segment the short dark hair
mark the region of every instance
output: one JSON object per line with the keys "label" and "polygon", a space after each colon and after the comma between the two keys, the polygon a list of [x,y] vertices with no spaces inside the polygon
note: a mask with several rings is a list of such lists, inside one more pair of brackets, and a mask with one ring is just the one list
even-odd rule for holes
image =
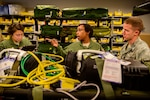
{"label": "short dark hair", "polygon": [[8,29],[8,32],[10,35],[14,35],[12,34],[18,30],[20,30],[24,32],[24,26],[19,23],[14,23],[10,25]]}
{"label": "short dark hair", "polygon": [[84,23],[80,24],[77,26],[83,25],[85,29],[86,32],[89,32],[89,37],[91,38],[93,35],[93,28],[88,24],[82,24]]}

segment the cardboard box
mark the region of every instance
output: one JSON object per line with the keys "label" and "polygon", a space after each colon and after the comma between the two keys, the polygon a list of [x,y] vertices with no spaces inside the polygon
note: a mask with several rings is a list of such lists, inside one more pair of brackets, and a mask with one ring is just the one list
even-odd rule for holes
{"label": "cardboard box", "polygon": [[141,33],[140,36],[140,38],[146,42],[149,46],[150,48],[150,33]]}

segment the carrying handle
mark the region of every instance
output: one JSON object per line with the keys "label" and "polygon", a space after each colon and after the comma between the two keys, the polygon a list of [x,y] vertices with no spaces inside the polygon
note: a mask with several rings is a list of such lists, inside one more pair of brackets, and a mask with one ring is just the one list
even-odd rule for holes
{"label": "carrying handle", "polygon": [[80,61],[82,60],[82,54],[85,53],[89,53],[98,54],[102,54],[102,56],[105,52],[97,50],[94,50],[84,49],[82,50],[78,50],[77,55],[77,60]]}
{"label": "carrying handle", "polygon": [[22,57],[26,54],[27,54],[27,52],[19,49],[9,48],[7,49],[3,49],[0,53],[0,58],[2,58],[2,54],[6,52],[12,52],[19,53],[17,59],[19,61],[20,61]]}
{"label": "carrying handle", "polygon": [[94,50],[85,49],[81,50],[78,50],[77,55],[76,54],[78,62],[76,70],[78,74],[79,73],[80,73],[81,64],[82,58],[83,53],[88,53],[99,54],[103,55],[105,52],[97,50]]}

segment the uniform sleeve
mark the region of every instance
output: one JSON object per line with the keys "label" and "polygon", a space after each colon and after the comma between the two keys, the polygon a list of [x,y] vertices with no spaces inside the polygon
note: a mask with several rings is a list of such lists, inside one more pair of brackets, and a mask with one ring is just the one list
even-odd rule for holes
{"label": "uniform sleeve", "polygon": [[139,55],[137,55],[139,60],[144,60],[142,61],[146,60],[150,60],[150,48],[144,48],[146,49],[141,49],[141,51],[137,54]]}
{"label": "uniform sleeve", "polygon": [[4,40],[1,33],[0,34],[0,42]]}
{"label": "uniform sleeve", "polygon": [[27,44],[30,45],[32,45],[32,42],[29,40]]}
{"label": "uniform sleeve", "polygon": [[100,51],[105,51],[103,47],[100,45]]}
{"label": "uniform sleeve", "polygon": [[5,49],[3,44],[4,43],[0,42],[0,50],[1,52],[4,48]]}
{"label": "uniform sleeve", "polygon": [[60,56],[65,57],[66,53],[67,55],[66,47],[64,50],[63,47],[61,45],[57,45],[59,46],[53,50],[53,53],[55,54],[62,55]]}
{"label": "uniform sleeve", "polygon": [[24,37],[23,41],[23,45],[28,46],[28,45],[32,45],[32,43],[28,38]]}

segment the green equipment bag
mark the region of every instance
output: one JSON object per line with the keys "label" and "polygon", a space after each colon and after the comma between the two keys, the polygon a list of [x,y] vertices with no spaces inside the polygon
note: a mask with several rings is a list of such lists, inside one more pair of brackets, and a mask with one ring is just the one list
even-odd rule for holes
{"label": "green equipment bag", "polygon": [[95,18],[108,17],[108,9],[106,8],[88,8],[87,10],[86,8],[86,13],[84,17],[87,18]]}
{"label": "green equipment bag", "polygon": [[61,33],[60,32],[60,37],[68,37],[68,41],[76,37],[76,29],[77,31],[76,27],[63,27]]}
{"label": "green equipment bag", "polygon": [[39,42],[38,51],[37,49],[38,52],[47,53],[53,53],[54,47],[48,42]]}
{"label": "green equipment bag", "polygon": [[93,36],[97,38],[103,37],[106,36],[110,36],[111,34],[111,29],[109,27],[101,26],[99,27],[94,27],[93,30]]}
{"label": "green equipment bag", "polygon": [[59,39],[60,37],[60,33],[62,29],[62,27],[54,25],[53,26],[49,25],[44,25],[42,26],[41,27],[41,36],[44,37],[54,38]]}
{"label": "green equipment bag", "polygon": [[148,67],[149,71],[150,74],[150,61],[141,61],[142,63]]}
{"label": "green equipment bag", "polygon": [[82,18],[85,14],[85,9],[87,8],[66,8],[62,9],[62,17],[67,18]]}
{"label": "green equipment bag", "polygon": [[36,7],[34,9],[34,17],[39,18],[43,18],[47,17],[51,18],[55,18],[59,17],[59,11],[60,11],[56,6],[52,5],[36,5]]}
{"label": "green equipment bag", "polygon": [[75,7],[77,8],[64,8],[62,11],[62,17],[69,18],[96,18],[107,17],[108,15],[108,9],[106,8],[85,8],[77,7],[79,8]]}
{"label": "green equipment bag", "polygon": [[[46,53],[56,54],[56,48],[49,43],[51,42],[44,41],[43,42],[39,42],[37,51],[39,52]],[[59,42],[59,43],[63,48],[69,45],[71,43],[65,43]]]}

